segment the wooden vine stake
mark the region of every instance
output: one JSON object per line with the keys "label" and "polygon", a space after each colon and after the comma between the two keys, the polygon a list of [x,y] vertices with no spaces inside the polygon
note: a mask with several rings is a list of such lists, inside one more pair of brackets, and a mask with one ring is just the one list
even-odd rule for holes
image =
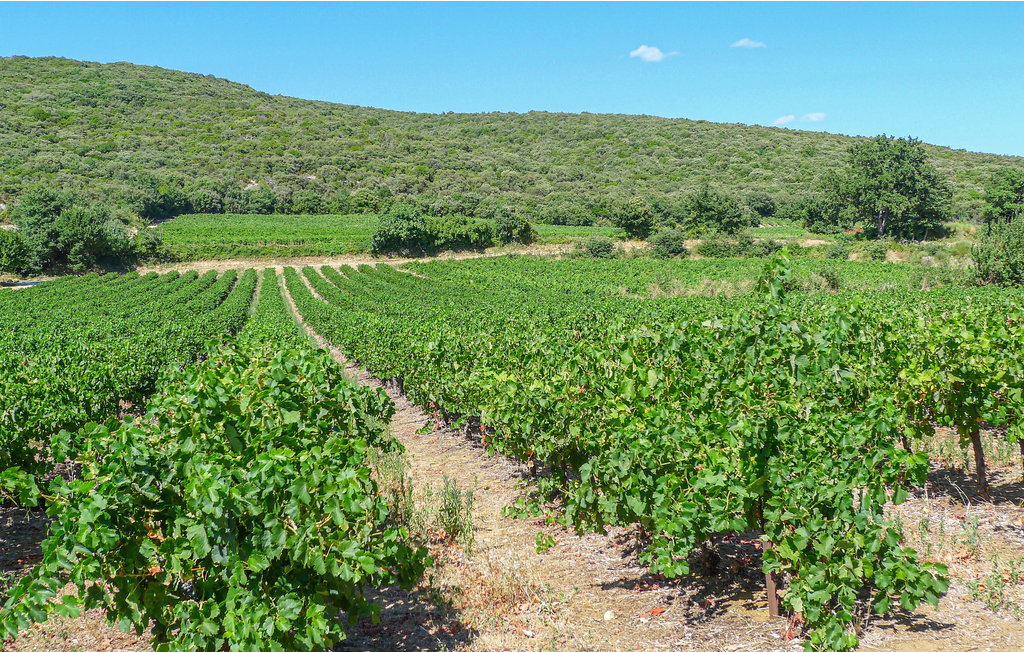
{"label": "wooden vine stake", "polygon": [[[775,573],[766,573],[765,575],[769,617],[780,617],[778,590]],[[763,545],[764,550],[771,549],[771,543],[764,540]]]}

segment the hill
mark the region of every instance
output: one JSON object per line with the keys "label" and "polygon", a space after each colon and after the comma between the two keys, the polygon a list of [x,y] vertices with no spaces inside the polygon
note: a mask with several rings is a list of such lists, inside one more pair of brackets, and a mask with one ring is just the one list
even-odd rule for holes
{"label": "hill", "polygon": [[[636,194],[667,197],[708,183],[737,195],[763,190],[782,201],[807,193],[821,174],[836,165],[852,138],[824,133],[645,116],[549,113],[417,114],[275,96],[224,79],[126,63],[98,64],[64,58],[0,58],[0,202],[6,204],[31,185],[42,183],[82,190],[96,197],[114,198],[151,218],[186,212],[334,212],[372,210],[381,196],[409,194],[447,196],[460,192],[473,201],[502,198],[534,212],[543,206],[584,202],[589,205]],[[1024,167],[1024,159],[928,146],[935,165],[953,186],[956,216],[968,219],[977,214],[984,182],[993,170],[1007,166]]]}

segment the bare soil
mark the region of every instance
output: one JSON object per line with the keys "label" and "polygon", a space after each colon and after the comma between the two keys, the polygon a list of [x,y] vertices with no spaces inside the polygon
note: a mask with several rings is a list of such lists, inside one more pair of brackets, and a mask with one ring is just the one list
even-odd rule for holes
{"label": "bare soil", "polygon": [[217,260],[208,260],[140,266],[135,269],[140,273],[195,270],[202,272],[213,269],[218,270],[249,268],[261,269],[271,267],[279,271],[288,266],[300,268],[304,266],[353,266],[366,265],[375,266],[379,264],[399,265],[414,262],[421,262],[471,259],[493,257],[511,254],[549,256],[560,256],[572,251],[572,245],[564,244],[541,244],[525,246],[509,246],[492,248],[482,252],[441,253],[435,256],[414,258],[404,257],[376,257],[368,254],[336,257],[264,258],[248,258]]}

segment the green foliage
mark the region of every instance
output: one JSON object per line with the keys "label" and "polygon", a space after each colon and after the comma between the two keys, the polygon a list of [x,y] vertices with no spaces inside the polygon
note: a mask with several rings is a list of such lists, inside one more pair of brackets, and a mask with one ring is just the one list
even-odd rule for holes
{"label": "green foliage", "polygon": [[406,250],[427,250],[433,245],[433,237],[429,230],[425,216],[417,209],[410,205],[402,203],[391,204],[386,212],[381,215],[378,225],[371,241],[371,251],[376,254]]}
{"label": "green foliage", "polygon": [[852,226],[849,222],[844,222],[841,217],[838,205],[834,203],[837,198],[827,195],[811,195],[783,204],[778,211],[778,215],[800,223],[811,232],[823,234],[835,234],[843,232]]}
{"label": "green foliage", "polygon": [[26,269],[28,262],[28,248],[21,234],[16,231],[6,230],[0,230],[0,273],[21,273]]}
{"label": "green foliage", "polygon": [[88,421],[102,421],[118,413],[125,403],[140,405],[154,389],[160,373],[166,366],[182,367],[191,364],[204,350],[203,343],[211,337],[238,332],[246,321],[257,278],[251,270],[240,276],[232,270],[218,277],[215,271],[200,277],[195,273],[104,275],[91,274],[81,278],[70,277],[0,296],[0,470],[16,465],[26,472],[44,474],[52,468],[53,459],[39,453],[60,429],[76,430]]}
{"label": "green foliage", "polygon": [[733,238],[727,237],[717,233],[702,239],[696,247],[696,253],[703,257],[714,258],[737,257],[769,257],[783,248],[782,244],[770,239],[755,240],[748,232],[744,231]]}
{"label": "green foliage", "polygon": [[436,526],[444,535],[449,540],[458,542],[471,551],[473,542],[473,520],[472,516],[473,500],[473,491],[459,489],[455,480],[444,476],[443,481],[443,487],[438,497],[438,501],[436,517]]}
{"label": "green foliage", "polygon": [[[148,219],[186,213],[378,213],[389,196],[405,200],[422,195],[436,197],[458,193],[478,199],[500,199],[542,223],[581,225],[614,216],[607,208],[641,195],[652,205],[676,202],[677,196],[710,184],[741,198],[758,191],[780,201],[811,194],[822,170],[836,169],[852,139],[837,135],[640,116],[584,114],[422,114],[390,111],[272,96],[228,80],[124,63],[102,64],[51,58],[29,59],[4,58],[0,65],[0,192],[17,198],[39,183],[132,208]],[[984,180],[998,168],[1024,169],[1020,159],[925,146],[930,159],[954,190],[954,213],[973,220],[981,210]],[[487,217],[463,210],[466,217]],[[308,193],[320,198],[319,209]]]}
{"label": "green foliage", "polygon": [[747,196],[746,201],[748,208],[762,219],[773,217],[776,213],[777,209],[777,205],[774,198],[769,194],[762,192],[753,192]]}
{"label": "green foliage", "polygon": [[95,267],[100,259],[127,262],[134,254],[130,232],[124,221],[125,217],[105,205],[93,203],[87,204],[71,193],[61,193],[40,185],[25,194],[14,210],[12,216],[26,247],[25,268],[29,271],[38,272],[55,267],[68,269],[74,272],[83,272]]}
{"label": "green foliage", "polygon": [[592,236],[584,241],[580,250],[584,255],[593,258],[609,258],[613,257],[615,248],[613,242],[610,238],[603,236]]}
{"label": "green foliage", "polygon": [[847,167],[843,172],[826,176],[825,187],[828,198],[829,223],[836,226],[859,225],[873,237],[922,238],[942,233],[944,222],[950,217],[949,206],[950,188],[928,159],[924,146],[916,139],[893,138],[884,135],[851,145],[845,159]]}
{"label": "green foliage", "polygon": [[1024,286],[1024,215],[1006,222],[994,223],[990,225],[990,230],[981,243],[975,247],[972,256],[975,262],[979,283],[1009,286]]}
{"label": "green foliage", "polygon": [[[54,518],[41,564],[12,590],[0,618],[7,635],[55,613],[74,616],[89,608],[104,608],[110,622],[123,622],[141,633],[149,627],[156,649],[243,649],[326,650],[345,636],[339,610],[354,618],[377,613],[363,597],[363,588],[397,584],[409,589],[422,575],[427,553],[409,547],[402,532],[388,527],[388,512],[366,462],[369,448],[398,445],[385,437],[385,426],[395,408],[383,392],[355,387],[325,354],[308,350],[247,351],[228,346],[209,349],[209,358],[195,369],[169,375],[144,420],[88,426],[64,442],[76,442],[83,480],[51,482],[50,513]],[[48,599],[70,579],[78,591],[55,602]]]}
{"label": "green foliage", "polygon": [[623,229],[629,237],[646,239],[651,232],[655,223],[653,210],[648,202],[643,197],[631,197],[619,210],[614,219],[615,225]]}
{"label": "green foliage", "polygon": [[850,251],[848,246],[842,243],[837,243],[829,246],[826,252],[826,258],[833,260],[847,260],[849,257]]}
{"label": "green foliage", "polygon": [[756,221],[751,213],[746,212],[733,197],[721,193],[706,186],[686,196],[684,203],[685,224],[692,230],[701,231],[713,230],[728,233],[735,233],[747,227],[756,226]]}
{"label": "green foliage", "polygon": [[525,244],[531,244],[537,237],[537,231],[525,216],[513,209],[507,208],[499,211],[495,217],[494,238],[498,244],[508,244],[512,243]]}
{"label": "green foliage", "polygon": [[[495,236],[494,227],[484,222],[472,220],[462,215],[451,214],[438,216],[425,215],[419,208],[411,204],[398,202],[391,204],[381,216],[370,243],[371,251],[375,254],[382,254],[399,252],[418,253],[446,250],[484,249],[494,243]],[[509,235],[514,233],[520,237],[532,239],[533,230],[527,221],[524,234],[521,222],[516,217],[507,217],[505,224]]]}
{"label": "green foliage", "polygon": [[684,257],[690,254],[686,244],[687,233],[679,229],[666,229],[660,231],[649,239],[652,253],[657,257],[664,258]]}
{"label": "green foliage", "polygon": [[863,248],[869,259],[873,261],[882,262],[886,260],[888,251],[888,241],[875,241],[867,244]]}
{"label": "green foliage", "polygon": [[984,194],[985,204],[984,216],[987,222],[1008,222],[1024,215],[1024,170],[1009,168],[996,170],[986,185]]}
{"label": "green foliage", "polygon": [[[539,261],[502,259],[412,265],[417,277],[380,266],[349,272],[302,270],[324,303],[315,299],[294,272],[288,284],[309,324],[377,376],[399,380],[409,399],[456,425],[479,422],[488,449],[539,465],[535,495],[523,509],[558,498],[560,520],[583,531],[635,524],[652,537],[641,558],[653,571],[672,576],[688,573],[703,544],[721,533],[759,531],[771,546],[762,555],[764,569],[785,578],[784,606],[805,619],[808,647],[854,647],[853,618],[867,607],[881,614],[938,601],[948,585],[944,566],[923,562],[885,515],[927,477],[928,456],[903,445],[903,437],[924,436],[928,424],[1016,424],[1024,412],[1017,369],[1024,355],[1020,292],[957,288],[931,291],[837,292],[843,284],[862,289],[869,269],[883,285],[900,272],[880,263],[794,262],[782,251],[764,265],[755,293],[730,299],[695,297],[642,301],[651,282],[685,269],[698,283],[729,267],[742,267],[748,280],[762,265],[746,261],[661,261],[645,259]],[[802,293],[801,270],[819,274],[828,292]]]}

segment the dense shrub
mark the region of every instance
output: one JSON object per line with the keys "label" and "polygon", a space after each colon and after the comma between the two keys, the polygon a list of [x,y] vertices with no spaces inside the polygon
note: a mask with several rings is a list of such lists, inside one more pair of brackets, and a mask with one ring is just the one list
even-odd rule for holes
{"label": "dense shrub", "polygon": [[[371,240],[371,250],[375,255],[398,252],[423,253],[444,250],[482,249],[492,245],[495,239],[495,226],[487,221],[473,220],[462,215],[429,215],[422,212],[421,208],[407,202],[395,202],[390,205],[381,216]],[[526,226],[532,228],[527,221]]]}
{"label": "dense shrub", "polygon": [[576,203],[554,203],[543,206],[537,213],[539,222],[547,224],[577,226],[590,226],[594,224],[595,215],[585,207]]}
{"label": "dense shrub", "polygon": [[494,227],[487,222],[470,219],[461,215],[451,215],[439,217],[430,217],[426,219],[427,237],[427,244],[421,248],[425,250],[464,250],[469,249],[480,250],[492,245],[495,239]]}
{"label": "dense shrub", "polygon": [[631,197],[619,210],[614,220],[615,225],[623,229],[631,237],[643,239],[648,237],[654,226],[654,212],[649,203],[641,197]]}
{"label": "dense shrub", "polygon": [[529,244],[533,242],[537,236],[536,230],[526,217],[516,210],[505,207],[503,210],[498,211],[494,219],[494,239],[500,244],[508,244],[512,243]]}
{"label": "dense shrub", "polygon": [[416,207],[403,203],[394,203],[380,217],[378,226],[372,237],[371,244],[371,251],[375,254],[387,253],[408,250],[412,251],[416,250],[423,251],[431,248],[433,244],[433,238],[427,224],[426,218]]}
{"label": "dense shrub", "polygon": [[130,230],[124,221],[128,216],[104,204],[86,203],[71,193],[59,193],[45,187],[37,187],[25,194],[12,213],[25,246],[25,271],[37,273],[55,267],[66,267],[72,271],[80,272],[93,268],[100,260],[124,262],[134,255]]}
{"label": "dense shrub", "polygon": [[769,257],[784,248],[783,244],[773,240],[767,240],[755,241],[749,233],[744,232],[733,238],[728,238],[719,234],[714,234],[704,239],[697,245],[696,252],[703,257],[721,258],[726,257]]}
{"label": "dense shrub", "polygon": [[1019,217],[1005,223],[993,224],[990,231],[983,240],[981,244],[976,246],[973,252],[979,283],[1009,286],[1017,286],[1024,285],[1024,217]]}
{"label": "dense shrub", "polygon": [[586,256],[596,258],[611,258],[614,254],[614,244],[611,239],[603,236],[592,236],[584,242],[579,252]]}
{"label": "dense shrub", "polygon": [[743,255],[741,244],[716,234],[701,240],[696,247],[696,253],[703,257],[719,258],[730,257],[738,257]]}
{"label": "dense shrub", "polygon": [[754,241],[745,246],[744,251],[745,255],[752,257],[770,257],[784,248],[784,244],[774,240],[768,239]]}
{"label": "dense shrub", "polygon": [[649,239],[653,255],[660,258],[667,258],[683,256],[687,256],[689,251],[686,245],[687,234],[683,231],[679,229],[666,229],[659,232]]}
{"label": "dense shrub", "polygon": [[711,230],[727,233],[735,233],[747,227],[756,226],[756,220],[752,218],[752,214],[743,210],[737,201],[730,196],[722,194],[708,187],[704,187],[690,194],[684,199],[685,222],[688,227],[699,232]]}
{"label": "dense shrub", "polygon": [[26,267],[28,259],[28,250],[23,238],[17,231],[4,230],[0,230],[0,273],[20,273],[24,271]]}
{"label": "dense shrub", "polygon": [[870,260],[881,262],[886,260],[888,249],[888,243],[884,241],[869,242],[865,247],[864,250]]}
{"label": "dense shrub", "polygon": [[984,198],[986,203],[983,214],[987,222],[1008,222],[1024,216],[1024,170],[1014,169],[1000,169],[994,173],[986,185]]}
{"label": "dense shrub", "polygon": [[753,192],[747,196],[746,200],[748,208],[762,219],[774,216],[777,210],[776,202],[772,196],[763,192]]}
{"label": "dense shrub", "polygon": [[844,244],[840,243],[830,245],[826,252],[826,258],[834,260],[848,260],[850,251],[848,247]]}

